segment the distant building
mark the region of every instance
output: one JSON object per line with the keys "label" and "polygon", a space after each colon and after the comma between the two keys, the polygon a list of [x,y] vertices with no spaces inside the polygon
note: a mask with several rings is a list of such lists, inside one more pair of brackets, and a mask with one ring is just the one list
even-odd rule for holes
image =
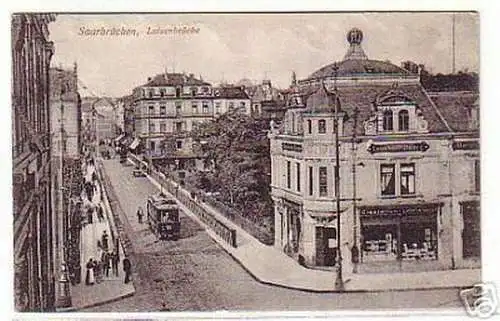
{"label": "distant building", "polygon": [[[297,83],[289,96],[289,106],[282,124],[271,129],[270,137],[272,170],[271,194],[275,204],[275,246],[306,266],[312,268],[326,268],[335,265],[338,254],[337,242],[340,237],[344,274],[355,273],[353,262],[358,261],[357,273],[377,272],[442,270],[480,266],[480,167],[478,105],[474,97],[467,98],[466,103],[457,105],[450,98],[430,96],[420,84],[419,75],[387,62],[369,59],[361,47],[363,33],[358,28],[348,32],[349,49],[343,60],[323,67]],[[339,170],[340,213],[336,212],[335,169],[335,114],[338,122],[340,159]],[[336,227],[340,218],[340,232]]]}
{"label": "distant building", "polygon": [[214,108],[214,116],[216,117],[229,111],[233,111],[237,110],[243,113],[248,115],[252,115],[251,103],[250,99],[248,95],[245,91],[245,87],[241,86],[226,85],[224,86],[214,88],[213,102]]}
{"label": "distant building", "polygon": [[287,109],[284,97],[282,93],[277,89],[273,87],[270,80],[263,80],[262,84],[255,86],[255,88],[251,89],[251,95],[250,97],[252,106],[251,109],[252,115],[260,118],[278,121],[282,120]]}
{"label": "distant building", "polygon": [[54,14],[13,14],[11,19],[12,81],[12,118],[13,206],[13,269],[14,307],[19,312],[31,312],[54,311],[56,304],[56,281],[59,277],[60,265],[63,259],[60,255],[62,251],[62,236],[58,218],[52,210],[50,163],[51,140],[49,86],[49,68],[54,49],[53,43],[49,39],[48,24],[56,20]]}

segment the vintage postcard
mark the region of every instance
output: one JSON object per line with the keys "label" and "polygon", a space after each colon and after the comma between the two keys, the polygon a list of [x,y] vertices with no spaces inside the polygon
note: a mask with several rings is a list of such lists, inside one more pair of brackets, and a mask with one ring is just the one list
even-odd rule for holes
{"label": "vintage postcard", "polygon": [[387,311],[414,313],[451,311],[456,316],[489,317],[498,309],[496,285],[481,277],[481,204],[479,14],[473,11],[445,12],[118,13],[11,13],[12,82],[13,268],[14,305],[17,312],[156,312],[165,317],[177,312],[246,311]]}

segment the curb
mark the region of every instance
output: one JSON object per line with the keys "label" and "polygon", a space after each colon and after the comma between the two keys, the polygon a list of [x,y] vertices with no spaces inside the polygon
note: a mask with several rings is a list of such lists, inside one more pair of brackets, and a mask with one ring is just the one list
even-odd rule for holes
{"label": "curb", "polygon": [[125,298],[132,297],[135,293],[135,288],[132,292],[118,296],[113,298],[98,302],[81,306],[75,307],[71,307],[67,308],[57,309],[56,312],[73,312],[78,311],[84,309],[96,307],[121,300]]}
{"label": "curb", "polygon": [[[262,279],[254,273],[231,251],[219,240],[217,236],[212,233],[209,229],[206,229],[211,238],[243,268],[253,279],[262,284],[282,288],[300,291],[310,293],[372,293],[395,292],[418,291],[426,291],[450,289],[456,289],[467,288],[468,285],[445,286],[425,287],[415,287],[403,289],[401,288],[368,289],[347,289],[342,291],[331,289],[333,290],[323,290],[287,285]],[[155,188],[161,184],[149,175],[147,175],[148,179],[155,182]],[[334,274],[332,272],[332,285],[335,280]],[[192,215],[197,216],[189,210],[186,206],[184,206]],[[347,279],[344,283],[348,283],[351,279]]]}

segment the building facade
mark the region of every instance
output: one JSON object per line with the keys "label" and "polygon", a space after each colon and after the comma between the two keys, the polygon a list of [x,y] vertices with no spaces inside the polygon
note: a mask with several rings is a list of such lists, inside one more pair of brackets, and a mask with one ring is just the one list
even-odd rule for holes
{"label": "building facade", "polygon": [[174,164],[181,169],[187,166],[201,166],[203,156],[194,150],[190,133],[198,123],[212,120],[220,115],[233,109],[246,113],[250,113],[250,99],[242,87],[226,85],[215,88],[209,83],[197,78],[193,74],[175,73],[164,73],[148,79],[147,83],[134,89],[132,95],[133,101],[125,106],[124,115],[125,133],[133,132],[134,139],[130,145],[130,149],[141,151],[152,162],[168,165]]}
{"label": "building facade", "polygon": [[60,263],[56,261],[57,243],[57,234],[54,228],[57,220],[51,208],[51,178],[50,153],[51,135],[49,89],[49,66],[54,51],[53,43],[49,41],[48,24],[56,19],[53,14],[14,14],[11,21],[12,45],[12,134],[13,172],[14,278],[15,310],[20,311],[54,311],[56,291],[55,285]]}
{"label": "building facade", "polygon": [[[298,260],[301,264],[313,268],[327,268],[336,264],[339,252],[343,258],[343,273],[364,272],[418,271],[474,267],[480,267],[479,196],[479,133],[478,121],[436,105],[420,84],[419,75],[387,62],[368,59],[361,46],[363,35],[359,29],[352,29],[348,34],[349,49],[343,60],[323,67],[297,83],[282,126],[271,128],[272,197],[275,203],[275,246]],[[336,167],[336,151],[335,128],[339,133],[339,166]],[[335,170],[339,172],[339,191],[335,190]],[[471,115],[477,113],[478,105],[468,106]],[[338,192],[340,212],[336,210]],[[337,219],[340,219],[340,231],[337,231]],[[340,251],[337,247],[338,236],[341,244]]]}

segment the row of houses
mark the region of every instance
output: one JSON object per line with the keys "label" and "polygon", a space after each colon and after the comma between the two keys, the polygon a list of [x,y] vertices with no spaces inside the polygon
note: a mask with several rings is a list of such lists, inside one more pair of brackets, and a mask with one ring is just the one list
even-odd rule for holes
{"label": "row of houses", "polygon": [[225,113],[233,111],[240,112],[255,118],[263,117],[270,119],[280,120],[284,115],[284,99],[280,92],[274,88],[269,80],[265,80],[261,85],[246,87],[242,85],[232,85],[226,84],[215,86],[192,74],[178,73],[164,73],[148,79],[145,84],[134,89],[131,95],[119,99],[117,103],[118,110],[123,111],[123,135],[117,136],[117,143],[127,146],[135,152],[142,153],[152,162],[175,165],[182,168],[189,166],[197,166],[197,162],[201,160],[201,155],[194,151],[193,144],[189,134],[199,123],[215,119]]}

